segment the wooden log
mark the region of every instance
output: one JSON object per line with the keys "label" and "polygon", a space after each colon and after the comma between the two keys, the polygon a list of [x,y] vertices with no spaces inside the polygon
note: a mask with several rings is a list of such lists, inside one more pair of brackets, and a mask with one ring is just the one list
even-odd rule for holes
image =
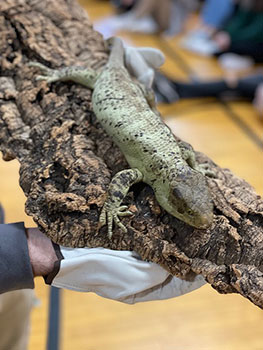
{"label": "wooden log", "polygon": [[93,30],[87,15],[74,0],[7,0],[0,2],[0,148],[5,160],[19,159],[20,165],[20,184],[27,198],[25,211],[33,217],[39,228],[55,242],[71,247],[103,247],[122,250],[136,250],[144,260],[156,262],[173,274],[185,279],[190,279],[196,274],[202,274],[219,293],[239,293],[263,309],[263,202],[250,185],[232,174],[230,170],[220,168],[204,154],[197,153],[198,162],[207,163],[217,177],[207,179],[215,205],[213,225],[207,230],[197,230],[169,215],[157,204],[151,188],[144,184],[134,186],[125,201],[135,215],[122,219],[128,229],[126,234],[115,228],[112,241],[108,239],[105,226],[98,230],[98,217],[105,198],[107,187],[114,173],[127,167],[124,157],[98,123],[92,111],[90,90],[72,83],[56,83],[49,86],[44,82],[35,82],[36,70],[27,66],[28,61],[34,60],[54,68],[71,65],[82,65],[100,70],[107,60],[108,53],[101,35]]}

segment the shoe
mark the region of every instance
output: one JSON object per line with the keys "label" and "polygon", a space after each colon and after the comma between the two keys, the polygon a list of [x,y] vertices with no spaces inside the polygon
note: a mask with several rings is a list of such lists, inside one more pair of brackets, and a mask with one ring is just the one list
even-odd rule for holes
{"label": "shoe", "polygon": [[201,39],[207,40],[211,38],[211,36],[207,31],[200,28],[201,29],[192,30],[187,33],[183,40],[186,42],[188,41],[188,42]]}
{"label": "shoe", "polygon": [[243,71],[251,68],[255,63],[252,58],[247,56],[243,56],[233,53],[225,53],[221,55],[220,55],[218,59],[218,61],[221,66],[224,70],[235,71]]}
{"label": "shoe", "polygon": [[183,48],[194,53],[201,54],[199,55],[206,56],[211,56],[219,51],[219,47],[217,45],[212,39],[204,37],[198,35],[194,35],[182,40],[180,44],[182,48]]}
{"label": "shoe", "polygon": [[1,205],[0,203],[0,224],[4,224],[5,218],[4,210],[2,206]]}
{"label": "shoe", "polygon": [[121,15],[107,17],[94,23],[94,29],[98,31],[106,38],[116,35],[117,32],[122,31],[138,32],[148,34],[152,34],[156,32],[158,28],[156,23],[152,17],[146,16],[141,18],[137,18],[133,12],[129,12]]}

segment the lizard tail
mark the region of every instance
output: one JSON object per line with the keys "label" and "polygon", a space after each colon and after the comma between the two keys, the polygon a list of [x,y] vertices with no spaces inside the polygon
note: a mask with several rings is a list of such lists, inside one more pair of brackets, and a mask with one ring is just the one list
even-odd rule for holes
{"label": "lizard tail", "polygon": [[106,41],[111,51],[110,53],[109,60],[110,65],[113,66],[113,65],[119,67],[124,65],[124,48],[123,43],[121,39],[117,37],[112,37],[106,40]]}

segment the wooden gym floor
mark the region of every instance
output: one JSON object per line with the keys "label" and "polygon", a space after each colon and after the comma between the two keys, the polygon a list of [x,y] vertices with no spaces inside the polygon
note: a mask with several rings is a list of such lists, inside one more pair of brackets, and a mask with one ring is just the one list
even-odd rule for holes
{"label": "wooden gym floor", "polygon": [[[62,319],[61,350],[179,350],[263,350],[263,312],[239,295],[220,295],[208,285],[192,293],[172,300],[143,303],[131,306],[100,298],[95,295],[66,291],[62,292]],[[249,102],[228,102],[224,103],[214,99],[196,99],[185,101],[180,101],[174,104],[159,106],[161,113],[176,135],[189,142],[198,150],[205,153],[221,166],[229,168],[237,175],[245,179],[254,187],[258,194],[263,195],[263,124]],[[136,46],[150,46],[159,48],[166,54],[166,62],[162,70],[173,77],[188,80],[192,77],[202,80],[223,77],[216,59],[204,58],[184,51],[178,47],[178,38],[161,39],[153,35],[118,33],[127,41]],[[0,201],[5,206],[7,222],[24,221],[27,226],[34,225],[31,219],[24,214],[24,206],[25,198],[18,184],[18,163],[14,161],[7,163],[0,160]],[[47,310],[49,287],[45,286],[41,278],[36,280],[36,294],[41,304],[33,309],[32,322],[29,350],[45,349],[47,326]],[[87,10],[92,20],[112,13],[112,9],[107,1],[78,0]]]}

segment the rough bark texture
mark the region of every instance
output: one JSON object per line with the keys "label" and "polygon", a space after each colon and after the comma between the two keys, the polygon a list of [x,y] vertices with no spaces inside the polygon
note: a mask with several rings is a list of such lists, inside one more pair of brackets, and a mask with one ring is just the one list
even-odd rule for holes
{"label": "rough bark texture", "polygon": [[122,219],[128,229],[127,235],[115,228],[112,242],[108,240],[105,226],[98,231],[98,216],[104,201],[108,184],[113,174],[127,166],[123,156],[97,122],[91,107],[91,91],[71,83],[57,83],[49,86],[44,82],[35,82],[36,71],[25,64],[33,59],[52,67],[59,67],[71,64],[84,65],[97,69],[102,68],[107,59],[107,52],[101,36],[93,30],[87,15],[74,0],[6,0],[0,2],[0,148],[5,160],[18,159],[21,165],[20,174],[20,184],[27,197],[26,212],[33,217],[40,228],[56,242],[70,247],[99,246],[115,249],[135,250],[146,260],[159,263],[170,272],[182,278],[190,278],[196,273],[202,274],[219,293],[239,293],[263,309],[263,201],[246,182],[234,176],[229,170],[220,168],[203,154],[196,154],[200,162],[207,162],[216,175],[216,179],[208,179],[215,205],[214,225],[208,230],[196,230],[165,213],[157,204],[150,188],[143,184],[136,185],[125,200],[134,213],[134,217]]}

